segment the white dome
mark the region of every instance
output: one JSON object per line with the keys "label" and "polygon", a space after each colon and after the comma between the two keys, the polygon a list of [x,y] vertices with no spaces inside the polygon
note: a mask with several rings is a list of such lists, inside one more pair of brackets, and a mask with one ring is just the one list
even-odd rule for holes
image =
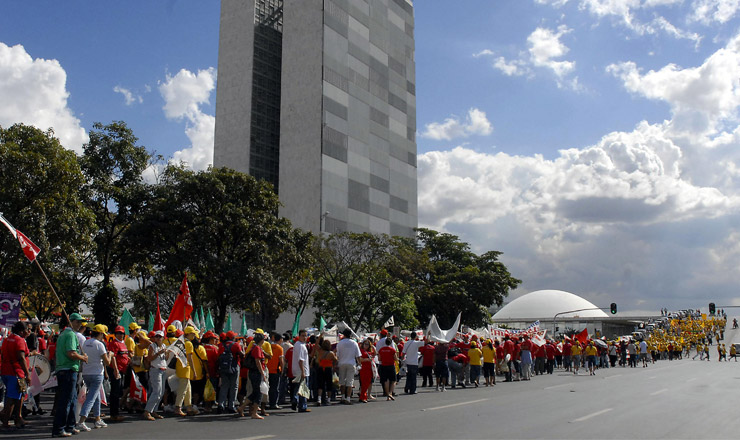
{"label": "white dome", "polygon": [[[596,307],[594,304],[574,294],[568,292],[557,290],[540,290],[521,296],[505,306],[493,316],[493,320],[500,319],[516,319],[529,320],[549,318],[552,319],[556,314],[572,310],[576,310]],[[559,317],[607,317],[609,316],[601,310],[589,310],[559,315]]]}

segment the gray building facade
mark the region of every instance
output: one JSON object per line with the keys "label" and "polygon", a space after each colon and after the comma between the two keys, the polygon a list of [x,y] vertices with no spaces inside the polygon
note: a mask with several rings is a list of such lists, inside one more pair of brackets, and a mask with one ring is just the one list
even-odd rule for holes
{"label": "gray building facade", "polygon": [[276,187],[283,206],[281,213],[298,227],[316,232],[370,232],[413,237],[417,225],[416,118],[413,6],[411,0],[222,0],[219,52],[214,165],[230,167],[270,181]]}

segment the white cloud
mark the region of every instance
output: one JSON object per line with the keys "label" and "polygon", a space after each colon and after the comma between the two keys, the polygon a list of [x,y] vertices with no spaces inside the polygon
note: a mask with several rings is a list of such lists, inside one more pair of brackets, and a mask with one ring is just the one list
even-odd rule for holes
{"label": "white cloud", "polygon": [[740,0],[695,0],[693,4],[694,13],[690,18],[708,25],[714,23],[726,23],[735,16],[740,8]]}
{"label": "white cloud", "polygon": [[572,31],[562,24],[556,32],[546,28],[538,28],[530,34],[527,40],[529,45],[529,52],[532,62],[535,66],[548,68],[552,70],[559,79],[573,71],[575,67],[575,63],[570,61],[561,61],[555,60],[567,54],[569,50],[560,40],[560,37]]}
{"label": "white cloud", "polygon": [[165,82],[159,85],[159,91],[165,101],[164,111],[166,118],[176,120],[186,120],[185,132],[191,143],[191,147],[174,153],[172,161],[183,162],[194,169],[199,170],[206,169],[213,161],[215,117],[202,111],[201,106],[209,103],[211,92],[215,89],[216,73],[214,67],[194,73],[182,68],[174,77],[168,74]]}
{"label": "white cloud", "polygon": [[66,89],[66,72],[57,60],[33,59],[26,51],[22,45],[8,46],[0,42],[0,125],[7,127],[15,123],[22,123],[35,126],[44,130],[51,128],[64,146],[78,153],[82,153],[82,146],[88,139],[85,129],[81,127],[79,120],[67,104],[69,93]]}
{"label": "white cloud", "polygon": [[491,134],[493,130],[493,126],[487,119],[486,113],[476,108],[471,108],[469,111],[465,121],[461,121],[459,118],[454,116],[446,119],[441,123],[430,123],[425,126],[426,130],[420,135],[423,137],[438,140],[449,140],[477,135],[484,136]]}
{"label": "white cloud", "polygon": [[124,98],[125,105],[130,106],[137,102],[142,103],[144,98],[140,95],[135,95],[134,93],[127,89],[117,85],[113,89],[114,92],[122,94]]}
{"label": "white cloud", "polygon": [[608,66],[606,70],[622,80],[626,89],[650,99],[665,101],[670,105],[674,115],[674,119],[682,129],[701,134],[712,134],[728,121],[737,122],[737,108],[740,103],[740,34],[729,42],[726,47],[719,50],[710,56],[701,66],[690,68],[681,68],[673,64],[669,64],[657,71],[651,70],[643,75],[634,62],[625,62]]}
{"label": "white cloud", "polygon": [[496,57],[494,52],[487,49],[472,55],[476,58],[485,57],[493,57],[492,67],[508,76],[522,76],[533,77],[533,68],[543,68],[552,72],[555,76],[558,87],[564,87],[576,90],[580,90],[577,76],[569,76],[575,69],[575,62],[561,59],[570,51],[568,47],[560,41],[561,37],[569,33],[572,30],[561,24],[556,31],[546,28],[538,27],[527,37],[528,53],[520,53],[517,59],[507,59],[502,56]]}
{"label": "white cloud", "polygon": [[643,120],[631,131],[610,133],[591,146],[561,150],[555,158],[481,153],[462,147],[422,154],[418,157],[419,225],[458,234],[478,251],[496,249],[504,252],[503,260],[516,276],[525,280],[522,291],[556,287],[583,295],[592,301],[617,302],[642,308],[679,304],[694,305],[697,291],[736,291],[733,267],[740,264],[740,195],[740,117],[740,35],[697,66],[685,68],[671,65],[645,73],[633,62],[612,65],[608,69],[633,93],[671,105],[672,118],[655,124]]}

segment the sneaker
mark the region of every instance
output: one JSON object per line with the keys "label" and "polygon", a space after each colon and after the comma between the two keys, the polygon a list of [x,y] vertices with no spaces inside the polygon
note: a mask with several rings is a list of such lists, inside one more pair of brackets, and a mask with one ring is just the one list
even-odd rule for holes
{"label": "sneaker", "polygon": [[101,428],[105,428],[108,426],[102,419],[100,420],[96,420],[94,424],[94,426],[96,429]]}
{"label": "sneaker", "polygon": [[88,432],[92,430],[83,422],[81,423],[76,424],[76,429],[80,431],[83,431]]}
{"label": "sneaker", "polygon": [[65,431],[61,431],[61,432],[57,434],[53,434],[52,437],[70,437],[73,435],[70,433]]}
{"label": "sneaker", "polygon": [[436,391],[440,391],[440,388],[438,384],[435,389]]}
{"label": "sneaker", "polygon": [[445,391],[445,387],[444,384],[441,388],[441,392],[444,392]]}

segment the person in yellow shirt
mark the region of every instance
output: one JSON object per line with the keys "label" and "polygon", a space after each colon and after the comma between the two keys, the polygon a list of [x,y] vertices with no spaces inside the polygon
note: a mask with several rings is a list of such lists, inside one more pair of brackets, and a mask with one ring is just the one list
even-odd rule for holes
{"label": "person in yellow shirt", "polygon": [[736,363],[737,361],[737,350],[735,344],[731,344],[730,353],[730,358],[734,358]]}
{"label": "person in yellow shirt", "polygon": [[481,373],[482,363],[482,350],[478,346],[477,342],[473,341],[470,344],[470,348],[468,351],[469,362],[470,368],[470,381],[475,387],[479,387],[479,377]]}
{"label": "person in yellow shirt", "polygon": [[[178,416],[193,415],[198,413],[192,409],[192,399],[190,379],[195,377],[193,355],[194,349],[192,340],[198,337],[198,333],[196,329],[191,326],[187,326],[184,331],[186,339],[184,345],[187,362],[185,366],[179,359],[176,363],[176,376],[178,379],[178,385],[175,403],[175,409],[174,414]],[[187,407],[187,414],[182,411],[183,406]]]}
{"label": "person in yellow shirt", "polygon": [[208,374],[208,362],[206,349],[200,341],[196,330],[195,336],[192,340],[193,348],[193,364],[194,376],[190,378],[192,401],[194,411],[198,411],[197,407],[201,402],[202,397],[203,399],[206,383],[209,379]]}
{"label": "person in yellow shirt", "polygon": [[[144,389],[148,389],[148,365],[145,366],[145,360],[148,354],[148,346],[152,343],[144,331],[139,331],[136,335],[136,343],[130,353],[132,353],[131,364],[133,372],[137,377],[144,388]],[[137,402],[135,406],[142,408],[145,402]]]}
{"label": "person in yellow shirt", "polygon": [[491,339],[487,339],[483,345],[482,351],[483,363],[483,373],[485,380],[485,386],[491,386],[495,385],[495,376],[496,356],[496,352],[495,348]]}
{"label": "person in yellow shirt", "polygon": [[575,339],[571,348],[571,355],[574,375],[577,375],[580,367],[582,349],[580,343]]}
{"label": "person in yellow shirt", "polygon": [[593,341],[592,340],[585,349],[584,355],[585,354],[588,367],[590,375],[595,375],[596,358],[598,351]]}
{"label": "person in yellow shirt", "polygon": [[124,342],[126,346],[129,351],[129,353],[133,353],[136,343],[134,339],[138,332],[141,328],[137,323],[133,322],[129,324],[129,335],[125,338]]}

